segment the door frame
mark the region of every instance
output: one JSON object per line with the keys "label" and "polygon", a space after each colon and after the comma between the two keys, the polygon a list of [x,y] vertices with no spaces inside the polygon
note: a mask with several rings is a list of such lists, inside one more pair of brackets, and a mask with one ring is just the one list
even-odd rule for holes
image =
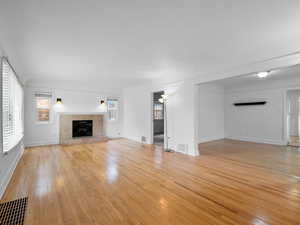
{"label": "door frame", "polygon": [[[287,145],[288,145],[289,140],[288,133],[288,125],[289,127],[288,120],[288,104],[287,106],[288,100],[288,91],[299,90],[300,92],[300,86],[294,86],[296,87],[292,87],[284,89],[284,91],[283,96],[284,94],[283,103],[284,107],[283,108],[283,136],[284,144]],[[299,124],[298,127],[298,131],[300,127],[300,125]]]}
{"label": "door frame", "polygon": [[[151,124],[150,129],[151,127],[150,138],[150,143],[153,144],[154,144],[154,94],[158,92],[164,92],[165,94],[165,90],[157,90],[159,91],[155,91],[151,92],[151,105],[150,109],[151,107],[151,111],[150,115],[151,114],[150,118]],[[164,147],[165,145],[165,127],[166,129],[165,124],[166,120],[165,115],[165,108],[164,111]]]}

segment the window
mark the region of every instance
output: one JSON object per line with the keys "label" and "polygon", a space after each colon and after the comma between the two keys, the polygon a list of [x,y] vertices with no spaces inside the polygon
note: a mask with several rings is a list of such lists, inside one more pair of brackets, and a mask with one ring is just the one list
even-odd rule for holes
{"label": "window", "polygon": [[36,105],[37,121],[39,122],[46,123],[50,122],[51,105],[51,101],[52,95],[49,93],[36,93],[35,96],[36,101]]}
{"label": "window", "polygon": [[16,75],[13,69],[9,63],[5,58],[2,58],[1,64],[2,72],[2,116],[3,124],[2,122],[3,144],[3,151],[6,152],[12,149],[15,145],[19,143],[23,136],[23,88]]}
{"label": "window", "polygon": [[107,102],[108,119],[110,121],[116,121],[118,118],[118,99],[108,99]]}
{"label": "window", "polygon": [[159,103],[155,103],[154,106],[154,120],[160,120],[164,119],[164,113],[163,115],[164,110],[163,108],[163,104]]}

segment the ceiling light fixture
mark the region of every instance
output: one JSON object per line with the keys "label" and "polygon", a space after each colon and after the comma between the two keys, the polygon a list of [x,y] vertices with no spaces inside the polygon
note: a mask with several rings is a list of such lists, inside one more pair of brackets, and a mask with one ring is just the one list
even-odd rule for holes
{"label": "ceiling light fixture", "polygon": [[257,77],[261,78],[265,78],[269,75],[269,71],[264,71],[266,72],[259,72],[257,73]]}

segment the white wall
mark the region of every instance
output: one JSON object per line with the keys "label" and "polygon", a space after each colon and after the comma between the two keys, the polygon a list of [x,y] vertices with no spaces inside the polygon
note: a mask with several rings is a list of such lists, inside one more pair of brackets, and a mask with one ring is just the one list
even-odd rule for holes
{"label": "white wall", "polygon": [[[300,88],[300,80],[298,77],[288,78],[283,78],[280,80],[270,81],[266,80],[249,85],[246,84],[238,87],[234,87],[229,89],[225,89],[225,135],[227,138],[264,143],[284,145],[287,143],[287,105],[286,94],[288,90]],[[263,106],[253,106],[237,107],[233,106],[233,102],[253,101],[257,100],[263,100],[267,101],[267,104]]]}
{"label": "white wall", "polygon": [[[121,137],[122,119],[122,99],[119,93],[99,93],[84,91],[67,90],[48,88],[26,87],[25,92],[25,145],[30,146],[52,144],[59,144],[59,113],[87,113],[85,114],[93,113],[100,113],[104,111],[99,105],[99,99],[107,97],[118,97],[120,101],[119,110],[120,108],[118,121],[114,122],[107,120],[107,114],[105,113],[104,127],[106,136],[114,138],[115,137]],[[51,122],[47,124],[36,123],[35,99],[34,96],[36,92],[51,92],[53,97],[52,100],[53,105]],[[55,105],[56,98],[62,98],[63,105]]]}
{"label": "white wall", "polygon": [[[283,128],[283,119],[284,115],[283,102],[284,94],[281,89],[270,89],[272,90],[249,91],[243,91],[227,93],[225,100],[225,123],[226,137],[233,139],[258,142],[261,143],[282,144],[284,143]],[[237,107],[232,104],[236,102],[258,101],[263,100],[267,101],[267,105],[251,106],[245,106]]]}
{"label": "white wall", "polygon": [[[157,91],[173,89],[167,108],[168,112],[168,129],[170,138],[169,142],[172,149],[179,151],[179,144],[187,144],[191,146],[195,143],[201,143],[226,137],[227,138],[264,143],[278,144],[281,145],[286,144],[286,128],[285,99],[287,90],[290,88],[300,87],[300,79],[295,77],[292,79],[287,79],[261,82],[250,85],[241,85],[227,89],[213,82],[196,85],[192,82],[182,82],[173,86],[142,86],[133,88],[129,88],[124,91],[124,137],[138,141],[141,141],[141,136],[145,136],[148,143],[151,143],[151,93]],[[263,106],[239,107],[232,106],[234,102],[253,101],[266,100],[267,104]],[[196,146],[187,154],[193,155],[197,150]]]}
{"label": "white wall", "polygon": [[[198,151],[195,146],[196,141],[195,138],[195,126],[194,122],[196,86],[192,82],[186,81],[168,85],[162,85],[158,86],[154,85],[134,87],[125,89],[123,94],[124,100],[124,119],[123,130],[124,137],[140,142],[143,135],[147,138],[147,143],[151,143],[152,139],[152,121],[151,117],[152,109],[152,92],[163,91],[169,95],[169,99],[167,104],[169,147],[177,151],[183,151],[188,154],[193,155],[197,155]],[[184,145],[184,150],[182,150]]]}
{"label": "white wall", "polygon": [[225,97],[224,86],[218,85],[211,83],[205,83],[207,84],[202,84],[198,86],[198,112],[197,114],[199,118],[198,121],[198,142],[201,143],[215,140],[224,138],[224,125],[225,127],[224,120],[224,101]]}
{"label": "white wall", "polygon": [[[0,130],[0,183],[0,200],[4,193],[7,186],[11,178],[15,168],[17,166],[18,162],[21,157],[23,153],[24,148],[23,145],[23,140],[20,141],[18,145],[17,145],[5,155],[3,153],[2,132],[2,128]],[[5,56],[4,50],[3,50],[0,45],[0,57]],[[2,127],[2,109],[0,111],[0,118],[1,116],[0,123],[0,127]],[[2,92],[1,90],[0,99],[0,109],[2,106]],[[1,83],[0,81],[1,88],[2,86],[2,80],[1,80],[2,76],[0,76],[1,78],[0,77]],[[1,67],[1,63],[0,66]],[[0,69],[1,72],[1,68]]]}
{"label": "white wall", "polygon": [[299,106],[300,90],[291,90],[293,91],[288,91],[287,97],[288,101],[288,128],[289,136],[299,136]]}

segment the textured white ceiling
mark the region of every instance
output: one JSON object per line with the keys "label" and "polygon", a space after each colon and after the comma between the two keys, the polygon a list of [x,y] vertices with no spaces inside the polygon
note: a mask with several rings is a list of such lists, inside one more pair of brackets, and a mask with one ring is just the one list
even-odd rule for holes
{"label": "textured white ceiling", "polygon": [[23,75],[29,83],[54,83],[58,81],[66,84],[70,81],[88,86],[92,84],[100,88],[120,88],[154,81],[169,82],[200,76],[203,74],[230,68],[241,65],[300,50],[300,0],[294,0],[223,0],[147,0],[130,1],[72,0],[0,0],[0,40],[2,44],[19,74]]}

